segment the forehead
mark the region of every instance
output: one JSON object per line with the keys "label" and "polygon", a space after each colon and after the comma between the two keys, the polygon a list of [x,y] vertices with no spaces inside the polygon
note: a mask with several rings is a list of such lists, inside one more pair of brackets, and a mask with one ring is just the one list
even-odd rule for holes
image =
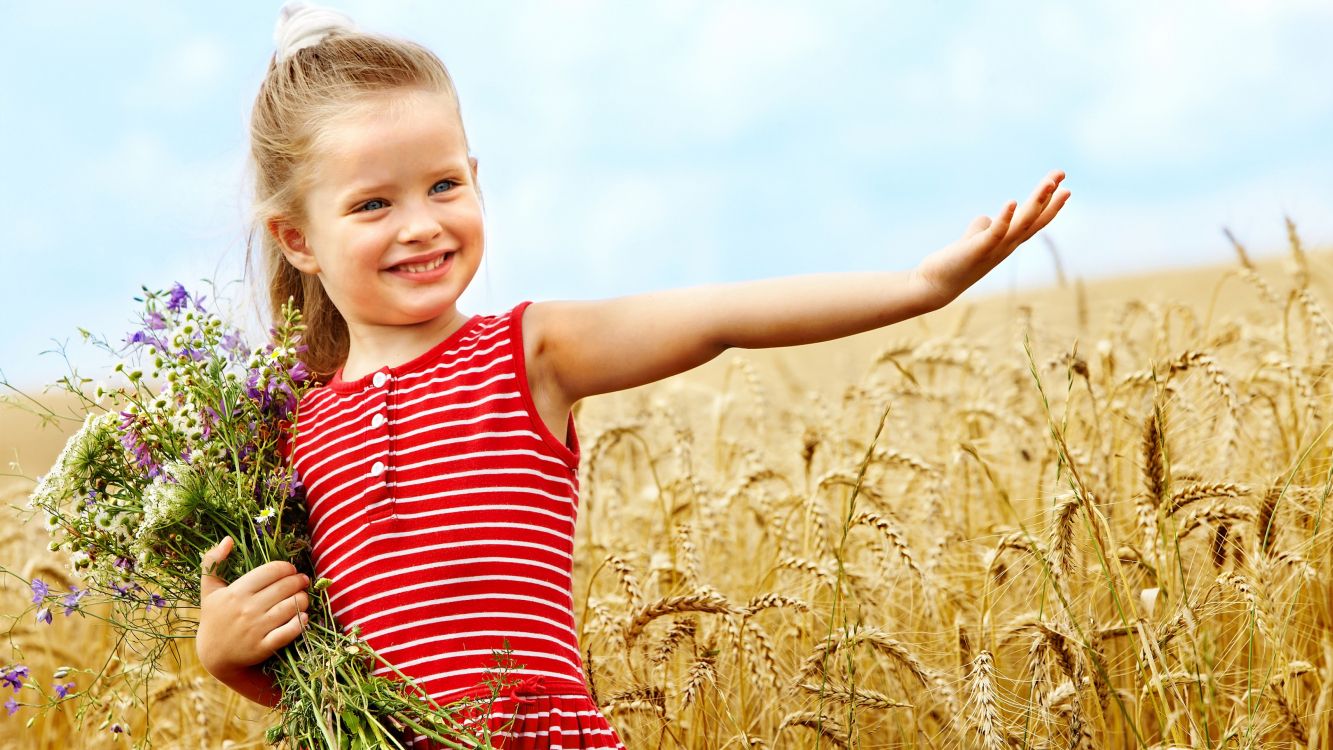
{"label": "forehead", "polygon": [[362,98],[321,128],[314,144],[311,174],[314,189],[344,190],[366,182],[389,181],[412,170],[449,164],[467,165],[467,143],[455,103],[448,94],[422,91],[398,92]]}

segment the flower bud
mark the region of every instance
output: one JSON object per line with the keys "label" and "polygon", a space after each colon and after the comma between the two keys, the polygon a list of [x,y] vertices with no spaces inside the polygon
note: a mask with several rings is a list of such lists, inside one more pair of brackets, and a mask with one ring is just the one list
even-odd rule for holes
{"label": "flower bud", "polygon": [[324,577],[317,579],[313,586],[315,591],[323,591],[329,588],[331,584],[331,579]]}

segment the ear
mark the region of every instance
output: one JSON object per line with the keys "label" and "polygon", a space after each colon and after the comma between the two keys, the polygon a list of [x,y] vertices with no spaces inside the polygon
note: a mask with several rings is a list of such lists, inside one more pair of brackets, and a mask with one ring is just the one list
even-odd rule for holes
{"label": "ear", "polygon": [[286,259],[301,272],[312,275],[316,275],[320,273],[318,262],[305,240],[304,235],[301,230],[283,218],[269,219],[266,225],[269,231],[278,242]]}

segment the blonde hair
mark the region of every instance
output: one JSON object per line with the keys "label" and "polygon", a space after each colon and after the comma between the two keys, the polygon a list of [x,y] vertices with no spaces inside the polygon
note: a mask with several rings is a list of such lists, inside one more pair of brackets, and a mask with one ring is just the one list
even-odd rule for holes
{"label": "blonde hair", "polygon": [[319,278],[299,271],[285,257],[280,244],[267,227],[269,221],[280,216],[297,226],[306,222],[303,200],[312,174],[311,162],[329,128],[365,100],[397,90],[413,90],[447,94],[452,100],[462,123],[456,90],[444,65],[434,53],[417,43],[349,29],[334,29],[313,45],[273,56],[251,113],[249,166],[254,178],[254,199],[247,239],[246,269],[249,275],[256,233],[260,234],[271,320],[279,322],[283,305],[292,296],[307,326],[303,341],[307,349],[299,355],[317,383],[326,382],[347,359],[349,336],[345,320],[326,293]]}

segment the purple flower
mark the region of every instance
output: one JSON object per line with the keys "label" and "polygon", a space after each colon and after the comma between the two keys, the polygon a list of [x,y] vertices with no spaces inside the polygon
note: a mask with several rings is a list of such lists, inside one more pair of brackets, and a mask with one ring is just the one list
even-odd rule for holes
{"label": "purple flower", "polygon": [[27,666],[18,665],[4,670],[0,675],[0,684],[11,686],[16,694],[22,686],[22,680],[30,675]]}
{"label": "purple flower", "polygon": [[147,612],[151,613],[154,607],[160,610],[165,609],[166,601],[163,597],[156,593],[152,593],[150,596],[150,600],[144,605]]}
{"label": "purple flower", "polygon": [[294,382],[302,382],[306,380],[310,373],[304,362],[298,360],[289,370],[289,375]]}
{"label": "purple flower", "polygon": [[9,715],[11,716],[17,712],[19,708],[19,706],[11,696],[5,703],[4,705],[7,710]]}
{"label": "purple flower", "polygon": [[172,312],[179,312],[185,305],[189,298],[189,295],[181,284],[177,282],[170,291],[170,295],[168,303],[168,309]]}
{"label": "purple flower", "polygon": [[141,439],[137,427],[138,419],[136,415],[126,411],[122,411],[119,429],[120,435],[120,441],[128,453],[133,455],[137,464],[141,467],[147,469],[147,473],[150,478],[158,476],[161,472],[160,468],[153,459],[150,449]]}
{"label": "purple flower", "polygon": [[30,585],[33,592],[32,603],[40,603],[49,593],[49,587],[40,579],[34,577]]}
{"label": "purple flower", "polygon": [[76,685],[73,681],[70,682],[56,685],[55,690],[59,698],[62,699],[68,697],[69,693],[75,689]]}
{"label": "purple flower", "polygon": [[137,582],[123,586],[117,583],[112,583],[111,586],[117,593],[120,597],[128,598],[131,593],[142,588]]}
{"label": "purple flower", "polygon": [[121,724],[117,723],[113,723],[110,728],[111,732],[116,734],[125,733],[125,728]]}
{"label": "purple flower", "polygon": [[150,311],[146,317],[145,322],[148,328],[152,330],[162,330],[168,327],[167,322],[163,316],[156,311]]}
{"label": "purple flower", "polygon": [[247,345],[240,332],[234,329],[224,335],[221,344],[223,348],[235,359],[239,359],[246,354],[246,349]]}
{"label": "purple flower", "polygon": [[68,617],[76,610],[81,599],[88,593],[90,589],[84,589],[80,590],[77,586],[73,586],[69,594],[65,595],[62,600],[64,607],[64,615]]}
{"label": "purple flower", "polygon": [[117,556],[114,561],[114,566],[126,571],[133,571],[135,568],[135,562],[132,558],[128,558],[120,556]]}
{"label": "purple flower", "polygon": [[36,614],[36,621],[50,625],[52,621],[52,613],[49,607],[41,607]]}

